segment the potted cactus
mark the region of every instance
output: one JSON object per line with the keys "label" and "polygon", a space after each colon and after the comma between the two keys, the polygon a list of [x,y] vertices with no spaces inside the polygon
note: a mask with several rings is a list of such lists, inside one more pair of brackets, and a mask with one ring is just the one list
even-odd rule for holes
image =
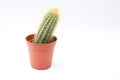
{"label": "potted cactus", "polygon": [[55,29],[56,25],[58,21],[59,16],[58,14],[58,10],[55,8],[51,9],[50,9],[43,19],[40,25],[40,28],[39,28],[37,33],[35,34],[31,34],[26,37],[26,40],[29,52],[31,66],[35,69],[37,69],[42,70],[47,69],[51,66],[53,53],[55,44],[56,44],[57,38],[56,36],[53,36],[53,32]]}

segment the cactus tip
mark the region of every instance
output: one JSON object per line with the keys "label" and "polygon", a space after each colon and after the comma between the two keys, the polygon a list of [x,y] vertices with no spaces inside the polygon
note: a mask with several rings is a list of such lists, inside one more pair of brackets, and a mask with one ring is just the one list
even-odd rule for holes
{"label": "cactus tip", "polygon": [[52,8],[51,11],[56,14],[58,14],[58,8]]}

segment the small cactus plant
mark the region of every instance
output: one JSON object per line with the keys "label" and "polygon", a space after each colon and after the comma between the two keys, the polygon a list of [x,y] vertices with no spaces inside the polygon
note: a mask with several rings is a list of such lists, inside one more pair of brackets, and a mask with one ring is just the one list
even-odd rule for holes
{"label": "small cactus plant", "polygon": [[59,16],[58,13],[58,9],[56,8],[54,8],[49,11],[48,12],[43,19],[40,25],[40,27],[38,31],[35,35],[33,42],[36,43],[42,43],[43,44],[48,43],[52,41],[52,34],[55,28],[58,21]]}

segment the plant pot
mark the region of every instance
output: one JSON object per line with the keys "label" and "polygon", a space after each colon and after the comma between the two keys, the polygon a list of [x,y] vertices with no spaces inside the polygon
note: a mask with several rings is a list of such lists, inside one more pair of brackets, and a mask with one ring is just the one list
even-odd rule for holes
{"label": "plant pot", "polygon": [[51,66],[52,62],[53,53],[54,49],[57,39],[54,35],[53,37],[53,41],[51,43],[41,44],[37,44],[32,42],[34,37],[34,34],[30,34],[32,35],[28,35],[26,38],[26,40],[28,48],[30,59],[30,61],[32,68],[36,69],[41,70],[47,69]]}

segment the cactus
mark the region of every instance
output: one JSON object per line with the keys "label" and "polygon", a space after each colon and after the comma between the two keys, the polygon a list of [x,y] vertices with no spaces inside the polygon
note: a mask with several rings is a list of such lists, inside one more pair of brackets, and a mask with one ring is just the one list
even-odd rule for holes
{"label": "cactus", "polygon": [[48,12],[43,19],[40,25],[40,27],[37,33],[37,35],[36,33],[33,41],[35,43],[42,43],[42,44],[51,42],[52,41],[51,36],[52,38],[52,34],[55,28],[58,21],[59,15],[58,16],[58,11],[55,7],[54,9],[52,9],[49,11]]}

